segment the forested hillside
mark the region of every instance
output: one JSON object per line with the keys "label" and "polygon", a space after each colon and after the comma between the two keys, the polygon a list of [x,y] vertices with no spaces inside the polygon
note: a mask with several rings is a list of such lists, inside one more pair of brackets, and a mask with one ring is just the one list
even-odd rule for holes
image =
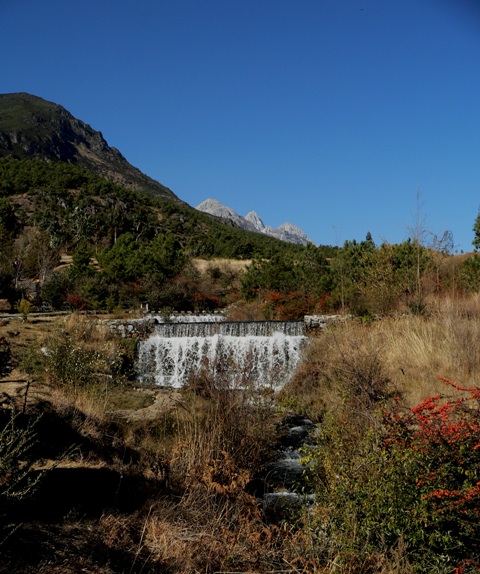
{"label": "forested hillside", "polygon": [[[218,305],[226,302],[215,296],[209,303],[207,294],[198,293],[200,278],[191,263],[193,257],[268,260],[308,259],[310,254],[332,253],[331,249],[310,250],[258,234],[225,225],[185,205],[141,194],[107,181],[72,164],[1,158],[0,163],[0,226],[2,235],[1,298],[7,299],[13,307],[25,293],[29,282],[37,280],[39,287],[34,297],[27,295],[36,306],[46,303],[56,309],[62,307],[68,298],[87,308],[110,308],[121,305],[134,306],[143,300],[158,308],[167,306],[191,310],[195,298],[204,305]],[[62,271],[57,270],[64,255],[72,255],[73,265]]]}
{"label": "forested hillside", "polygon": [[[458,257],[452,255],[448,244],[439,242],[429,246],[415,238],[393,245],[385,243],[377,247],[369,237],[363,241],[348,241],[340,248],[293,245],[259,234],[228,226],[185,205],[138,193],[106,180],[75,165],[26,159],[0,158],[0,231],[2,238],[0,253],[0,298],[7,300],[11,310],[25,297],[38,308],[45,302],[54,309],[71,308],[110,309],[135,306],[147,301],[155,309],[207,310],[243,300],[261,316],[295,319],[307,313],[342,310],[373,316],[407,309],[423,313],[430,295],[445,293],[465,293],[477,289],[480,265],[478,256]],[[192,263],[194,258],[240,259],[250,262],[245,273],[233,274],[219,268],[200,274]],[[59,264],[69,255],[72,264],[62,269]]]}

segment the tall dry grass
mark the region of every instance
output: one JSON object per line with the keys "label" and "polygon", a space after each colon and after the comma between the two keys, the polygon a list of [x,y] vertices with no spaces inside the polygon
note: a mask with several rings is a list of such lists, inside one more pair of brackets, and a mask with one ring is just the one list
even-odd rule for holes
{"label": "tall dry grass", "polygon": [[447,389],[437,377],[443,377],[468,386],[478,385],[478,377],[480,373],[480,297],[476,295],[468,298],[454,299],[448,298],[438,299],[429,305],[430,312],[425,315],[404,315],[396,317],[387,317],[368,323],[356,320],[333,327],[319,335],[311,341],[305,353],[303,362],[289,386],[282,393],[283,399],[297,408],[304,407],[312,417],[320,418],[327,411],[336,408],[336,403],[341,403],[346,393],[363,387],[366,392],[362,400],[367,401],[372,395],[386,393],[400,394],[408,407],[414,406],[427,397],[443,393]]}
{"label": "tall dry grass", "polygon": [[280,529],[264,524],[259,508],[254,499],[244,492],[246,475],[240,472],[224,452],[205,462],[200,481],[193,485],[176,501],[172,499],[161,499],[151,506],[144,522],[144,543],[149,552],[172,572],[222,572],[237,571],[264,572],[283,567]]}
{"label": "tall dry grass", "polygon": [[414,406],[426,397],[444,392],[444,386],[436,377],[444,377],[468,386],[477,385],[480,372],[480,298],[476,295],[468,298],[456,299],[447,298],[438,300],[430,306],[431,312],[427,317],[410,316],[383,321],[376,327],[384,333],[385,344],[382,352],[385,370],[395,385],[403,394],[408,406]]}

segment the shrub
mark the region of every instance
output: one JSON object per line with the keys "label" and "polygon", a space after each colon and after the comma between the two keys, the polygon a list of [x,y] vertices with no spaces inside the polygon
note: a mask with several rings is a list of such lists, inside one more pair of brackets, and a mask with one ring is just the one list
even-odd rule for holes
{"label": "shrub", "polygon": [[16,503],[32,495],[41,477],[41,473],[32,473],[33,462],[29,459],[29,452],[36,441],[36,434],[34,428],[35,421],[22,425],[21,414],[13,408],[2,410],[0,418],[0,544],[1,546],[18,526],[16,514]]}
{"label": "shrub", "polygon": [[188,415],[182,417],[179,439],[182,445],[180,451],[183,455],[177,459],[177,466],[183,460],[182,464],[189,468],[186,474],[193,476],[192,468],[202,468],[206,460],[220,452],[225,452],[240,469],[253,470],[269,453],[273,440],[274,427],[273,423],[274,415],[269,390],[261,391],[250,381],[247,373],[241,372],[232,382],[231,372],[239,367],[228,361],[223,365],[216,361],[206,361],[203,368],[192,374],[187,386],[193,395],[188,410]]}
{"label": "shrub", "polygon": [[21,314],[24,321],[27,321],[28,317],[28,314],[32,312],[34,309],[34,307],[31,302],[24,298],[22,298],[18,304],[17,307],[20,314]]}
{"label": "shrub", "polygon": [[386,456],[394,460],[411,459],[410,468],[411,476],[414,481],[414,494],[407,509],[409,518],[405,526],[406,537],[416,549],[419,560],[423,562],[423,556],[440,555],[464,571],[469,571],[473,567],[480,568],[480,446],[480,417],[478,406],[480,387],[465,388],[446,379],[440,379],[463,394],[459,398],[449,398],[439,395],[427,398],[403,417],[396,413],[386,414],[385,425],[386,430],[384,444]]}
{"label": "shrub", "polygon": [[95,381],[95,366],[100,357],[98,353],[85,348],[75,346],[67,337],[65,340],[52,343],[47,352],[46,363],[45,368],[49,381],[54,384],[76,393],[79,389],[87,387]]}
{"label": "shrub", "polygon": [[52,273],[43,283],[41,289],[41,294],[42,300],[51,305],[54,310],[60,310],[66,300],[68,291],[72,287],[71,279],[64,274],[60,273]]}
{"label": "shrub", "polygon": [[333,558],[347,571],[378,572],[367,565],[373,556],[382,554],[386,556],[395,548],[402,546],[407,550],[410,564],[416,572],[458,573],[477,572],[480,566],[480,427],[478,404],[480,389],[476,387],[466,388],[445,380],[466,396],[450,398],[440,396],[430,397],[405,413],[398,398],[393,409],[381,416],[372,412],[368,431],[364,429],[344,410],[326,419],[322,429],[320,447],[313,455],[318,496],[312,528],[320,562],[325,563]]}
{"label": "shrub", "polygon": [[309,345],[304,352],[304,358],[288,385],[280,392],[280,399],[288,401],[295,397],[296,408],[314,420],[320,420],[330,414],[337,416],[346,408],[351,422],[354,417],[364,424],[369,423],[371,410],[386,399],[391,392],[391,383],[384,369],[383,355],[384,351],[382,333],[358,322],[356,324],[335,326],[326,330]]}

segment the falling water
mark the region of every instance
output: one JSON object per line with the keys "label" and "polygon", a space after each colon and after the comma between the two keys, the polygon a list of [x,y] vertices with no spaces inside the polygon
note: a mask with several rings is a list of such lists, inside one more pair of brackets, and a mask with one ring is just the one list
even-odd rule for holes
{"label": "falling water", "polygon": [[250,382],[258,386],[280,387],[287,381],[299,362],[301,349],[306,339],[303,322],[267,321],[263,322],[243,322],[163,323],[156,326],[154,334],[140,344],[138,362],[139,379],[145,383],[171,387],[181,387],[189,381],[190,377],[206,369],[216,373],[228,372],[231,385],[237,387]]}
{"label": "falling water", "polygon": [[221,314],[208,314],[198,315],[183,314],[179,315],[171,315],[166,318],[162,316],[154,316],[155,321],[158,323],[202,323],[221,322],[225,321],[225,316]]}

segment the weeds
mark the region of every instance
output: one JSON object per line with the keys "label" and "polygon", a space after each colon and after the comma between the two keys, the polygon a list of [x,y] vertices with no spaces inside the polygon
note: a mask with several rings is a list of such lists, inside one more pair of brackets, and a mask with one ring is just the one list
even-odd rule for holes
{"label": "weeds", "polygon": [[[305,454],[311,464],[308,479],[318,499],[303,515],[270,525],[256,501],[245,490],[251,474],[270,454],[277,414],[268,386],[259,393],[251,381],[248,367],[231,383],[232,363],[208,364],[191,376],[188,387],[179,391],[156,412],[151,409],[158,391],[144,395],[126,386],[112,386],[117,377],[108,366],[115,344],[91,322],[72,321],[66,325],[69,336],[49,338],[56,343],[45,347],[58,353],[55,384],[50,396],[56,413],[83,442],[68,462],[85,466],[94,463],[123,474],[127,467],[147,494],[122,514],[114,508],[89,522],[74,515],[66,517],[49,540],[54,555],[66,565],[64,571],[132,572],[180,574],[186,572],[262,572],[279,571],[330,574],[407,574],[433,572],[463,574],[477,572],[479,556],[478,389],[475,380],[480,364],[477,324],[480,317],[479,300],[438,300],[427,315],[392,317],[366,323],[358,321],[331,327],[310,341],[297,374],[276,400],[319,423],[319,446]],[[88,373],[69,366],[78,351],[91,360]],[[463,385],[445,385],[438,375],[449,381],[463,381]],[[36,566],[40,572],[49,572],[47,562]],[[129,409],[130,415],[114,413],[117,408]],[[37,362],[29,360],[33,370],[39,372]]]}
{"label": "weeds", "polygon": [[210,371],[206,365],[203,370],[192,376],[189,387],[191,391],[188,402],[183,404],[184,408],[178,419],[179,437],[179,444],[183,445],[178,451],[175,458],[176,464],[181,466],[180,474],[191,476],[192,470],[222,452],[226,453],[238,467],[250,471],[257,467],[261,460],[267,457],[271,448],[274,429],[274,421],[275,413],[268,398],[268,390],[263,394],[249,380],[237,381],[233,388],[226,369],[221,375],[215,367]]}
{"label": "weeds", "polygon": [[18,502],[32,496],[43,474],[32,472],[33,462],[30,455],[31,450],[36,441],[35,421],[26,422],[22,419],[22,415],[13,408],[1,410],[0,449],[0,546],[4,544],[6,540],[18,526],[18,519],[16,512]]}

